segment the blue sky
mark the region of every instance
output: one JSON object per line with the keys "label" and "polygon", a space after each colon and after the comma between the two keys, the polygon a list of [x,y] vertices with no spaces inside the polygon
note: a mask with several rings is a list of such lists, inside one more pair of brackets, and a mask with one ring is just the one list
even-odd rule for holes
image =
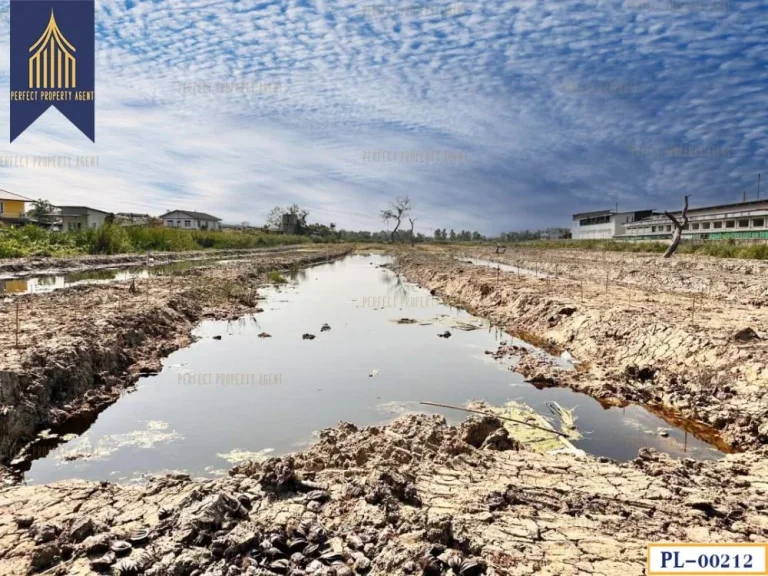
{"label": "blue sky", "polygon": [[[382,229],[378,212],[394,197],[408,193],[416,206],[417,229],[430,234],[435,227],[478,230],[486,234],[569,224],[572,212],[618,206],[622,209],[677,208],[688,192],[693,206],[740,199],[743,189],[754,199],[758,171],[763,173],[762,197],[768,197],[768,9],[763,1],[685,0],[510,1],[379,3],[327,0],[276,2],[261,0],[96,0],[96,145],[88,140],[52,108],[11,145],[4,138],[0,156],[59,155],[99,156],[97,168],[0,167],[0,188],[62,204],[84,204],[105,210],[159,213],[176,207],[211,212],[231,222],[262,224],[271,206],[296,202],[310,210],[310,221],[335,222],[339,228]],[[8,95],[9,26],[6,0],[0,12],[0,84]],[[7,134],[8,104],[0,112]]]}

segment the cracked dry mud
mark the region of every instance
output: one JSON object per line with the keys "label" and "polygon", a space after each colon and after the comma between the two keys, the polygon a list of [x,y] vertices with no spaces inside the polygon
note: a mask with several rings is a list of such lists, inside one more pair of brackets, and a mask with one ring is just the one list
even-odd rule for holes
{"label": "cracked dry mud", "polygon": [[[455,428],[436,415],[405,415],[390,425],[360,429],[346,422],[321,433],[317,444],[301,453],[237,465],[227,477],[203,482],[179,475],[156,478],[141,486],[72,481],[34,487],[14,486],[0,489],[0,576],[34,573],[83,575],[101,573],[185,576],[360,575],[520,574],[643,575],[646,543],[659,541],[764,542],[768,539],[768,452],[766,444],[766,317],[757,300],[762,279],[750,277],[748,263],[728,269],[722,288],[712,288],[712,299],[697,303],[695,324],[686,322],[687,282],[669,282],[667,291],[640,291],[621,283],[607,287],[587,275],[600,264],[565,263],[548,281],[467,265],[443,250],[400,253],[396,268],[411,280],[512,332],[555,350],[566,349],[583,362],[578,371],[562,372],[526,353],[516,368],[541,385],[568,385],[609,401],[635,401],[674,408],[678,413],[717,426],[728,441],[750,451],[714,461],[677,460],[643,449],[636,460],[621,464],[605,459],[520,451],[496,418],[474,416]],[[260,285],[267,270],[324,259],[323,255],[278,255],[251,263],[191,271],[178,278],[153,280],[149,291],[130,292],[130,282],[24,297],[21,320],[24,353],[2,359],[3,417],[15,410],[23,433],[121,390],[142,370],[156,370],[161,357],[188,342],[192,326],[203,317],[234,317],[254,308],[246,290],[221,290],[222,284],[244,288]],[[13,316],[7,305],[0,317],[2,345],[11,344]],[[741,275],[748,276],[749,295],[730,296]],[[665,264],[660,264],[653,277],[666,280]]]}
{"label": "cracked dry mud", "polygon": [[[460,261],[451,250],[401,251],[394,268],[408,278],[447,300],[493,322],[504,330],[557,352],[566,350],[582,362],[577,371],[560,371],[533,355],[525,355],[514,369],[540,385],[567,386],[611,403],[637,402],[716,429],[725,443],[739,449],[765,445],[768,435],[768,309],[755,300],[757,293],[768,293],[768,277],[765,264],[709,260],[710,268],[686,260],[670,262],[646,255],[638,275],[648,269],[663,290],[644,283],[645,291],[632,284],[605,282],[605,277],[592,272],[601,264],[602,254],[579,253],[576,263],[554,250],[531,253],[524,250],[497,256],[489,248],[467,252],[471,256],[497,259],[534,270],[551,269],[549,278],[501,271]],[[713,290],[713,298],[699,297],[695,304],[687,290],[676,291],[675,279],[680,277],[679,269],[695,268],[701,282],[726,286],[721,290]],[[750,285],[749,296],[731,296],[739,273]],[[556,263],[559,269],[557,278],[553,273]]]}
{"label": "cracked dry mud", "polygon": [[[386,426],[359,429],[347,422],[322,432],[317,444],[303,453],[235,466],[229,477],[203,482],[180,476],[162,477],[143,487],[77,482],[7,489],[0,494],[0,575],[11,576],[46,569],[50,574],[93,575],[92,563],[99,558],[105,571],[129,574],[206,576],[294,574],[341,575],[461,574],[465,574],[642,575],[646,542],[659,540],[759,542],[768,538],[768,463],[765,450],[728,456],[722,461],[673,460],[645,449],[630,463],[620,464],[607,460],[502,449],[516,444],[498,440],[507,433],[495,417],[472,416],[459,426],[448,426],[441,415],[410,414]],[[137,542],[122,557],[108,554],[111,545],[133,539]]]}
{"label": "cracked dry mud", "polygon": [[[235,318],[247,313],[258,313],[256,288],[266,283],[268,271],[308,265],[346,254],[350,248],[335,247],[331,250],[272,252],[252,256],[249,260],[192,269],[177,275],[99,285],[80,286],[45,294],[19,295],[0,304],[0,348],[8,352],[0,357],[0,464],[9,462],[36,433],[74,417],[93,412],[113,401],[143,373],[159,371],[163,357],[190,343],[192,328],[203,319]],[[16,342],[18,324],[18,348]]]}

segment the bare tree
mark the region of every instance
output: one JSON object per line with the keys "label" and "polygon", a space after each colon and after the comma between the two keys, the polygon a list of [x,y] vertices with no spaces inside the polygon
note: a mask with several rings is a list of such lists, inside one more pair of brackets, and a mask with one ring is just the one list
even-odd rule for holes
{"label": "bare tree", "polygon": [[390,208],[381,211],[380,215],[383,221],[388,224],[389,220],[395,220],[396,224],[391,233],[391,241],[395,243],[395,236],[400,226],[403,219],[408,216],[412,208],[412,207],[409,197],[407,196],[398,197],[395,202],[390,203]]}
{"label": "bare tree", "polygon": [[670,258],[676,251],[682,239],[682,231],[688,224],[688,217],[687,215],[689,195],[685,195],[684,200],[684,206],[681,218],[682,222],[669,212],[665,210],[664,215],[671,220],[674,226],[672,241],[665,253],[663,257],[666,258]]}
{"label": "bare tree", "polygon": [[411,243],[412,247],[415,246],[414,235],[414,229],[415,223],[417,220],[417,218],[413,218],[409,217],[408,219],[411,225],[410,236]]}

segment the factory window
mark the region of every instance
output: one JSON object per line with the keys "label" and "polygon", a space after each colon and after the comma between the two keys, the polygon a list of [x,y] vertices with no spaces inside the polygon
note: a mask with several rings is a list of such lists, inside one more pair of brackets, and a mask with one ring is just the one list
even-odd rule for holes
{"label": "factory window", "polygon": [[702,229],[706,230],[710,229],[710,223],[708,222],[704,222],[706,223],[702,223]]}
{"label": "factory window", "polygon": [[764,219],[762,218],[756,218],[752,220],[753,227],[764,227]]}
{"label": "factory window", "polygon": [[726,228],[735,228],[735,221],[726,221]]}
{"label": "factory window", "polygon": [[580,226],[585,226],[601,224],[610,223],[610,216],[608,215],[606,216],[601,216],[582,219],[578,222]]}
{"label": "factory window", "polygon": [[191,225],[191,221],[189,220],[185,220],[184,222],[184,226],[187,228],[189,228]]}
{"label": "factory window", "polygon": [[749,220],[747,219],[742,219],[738,221],[739,228],[748,228],[749,226]]}
{"label": "factory window", "polygon": [[693,223],[692,225],[692,229],[694,230],[698,230],[699,228],[699,224],[697,223]]}
{"label": "factory window", "polygon": [[652,226],[651,228],[651,232],[653,233],[656,232],[656,228],[657,228],[656,226]]}
{"label": "factory window", "polygon": [[713,223],[713,227],[716,229],[720,229],[723,227],[723,223],[718,221]]}

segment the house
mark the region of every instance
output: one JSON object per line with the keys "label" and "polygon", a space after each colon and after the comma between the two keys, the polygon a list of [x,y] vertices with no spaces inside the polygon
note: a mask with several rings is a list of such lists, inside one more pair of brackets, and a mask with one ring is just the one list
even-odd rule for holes
{"label": "house", "polygon": [[33,200],[20,195],[3,190],[0,190],[0,222],[10,224],[24,224],[29,222],[29,219],[25,217],[25,203],[33,202]]}
{"label": "house", "polygon": [[91,228],[93,229],[101,227],[105,222],[110,213],[89,207],[85,206],[57,206],[51,216],[58,218],[61,222],[61,231],[79,230]]}
{"label": "house", "polygon": [[121,226],[142,226],[150,224],[152,218],[149,214],[133,213],[125,213],[121,212],[116,214],[116,223]]}
{"label": "house", "polygon": [[159,217],[163,222],[164,226],[168,227],[181,228],[193,230],[221,230],[221,219],[205,213],[183,210],[176,210],[164,214]]}
{"label": "house", "polygon": [[601,210],[574,214],[572,218],[571,236],[574,240],[597,239],[610,239],[624,235],[626,225],[654,214],[652,210],[645,210],[629,212],[619,212],[611,210]]}
{"label": "house", "polygon": [[[727,204],[690,208],[687,212],[689,222],[683,231],[683,239],[716,240],[726,239],[747,240],[768,240],[768,199],[738,202]],[[626,230],[621,239],[636,240],[665,240],[672,238],[673,228],[672,222],[662,213],[654,212],[625,226]],[[683,220],[681,211],[671,212],[679,221]]]}

